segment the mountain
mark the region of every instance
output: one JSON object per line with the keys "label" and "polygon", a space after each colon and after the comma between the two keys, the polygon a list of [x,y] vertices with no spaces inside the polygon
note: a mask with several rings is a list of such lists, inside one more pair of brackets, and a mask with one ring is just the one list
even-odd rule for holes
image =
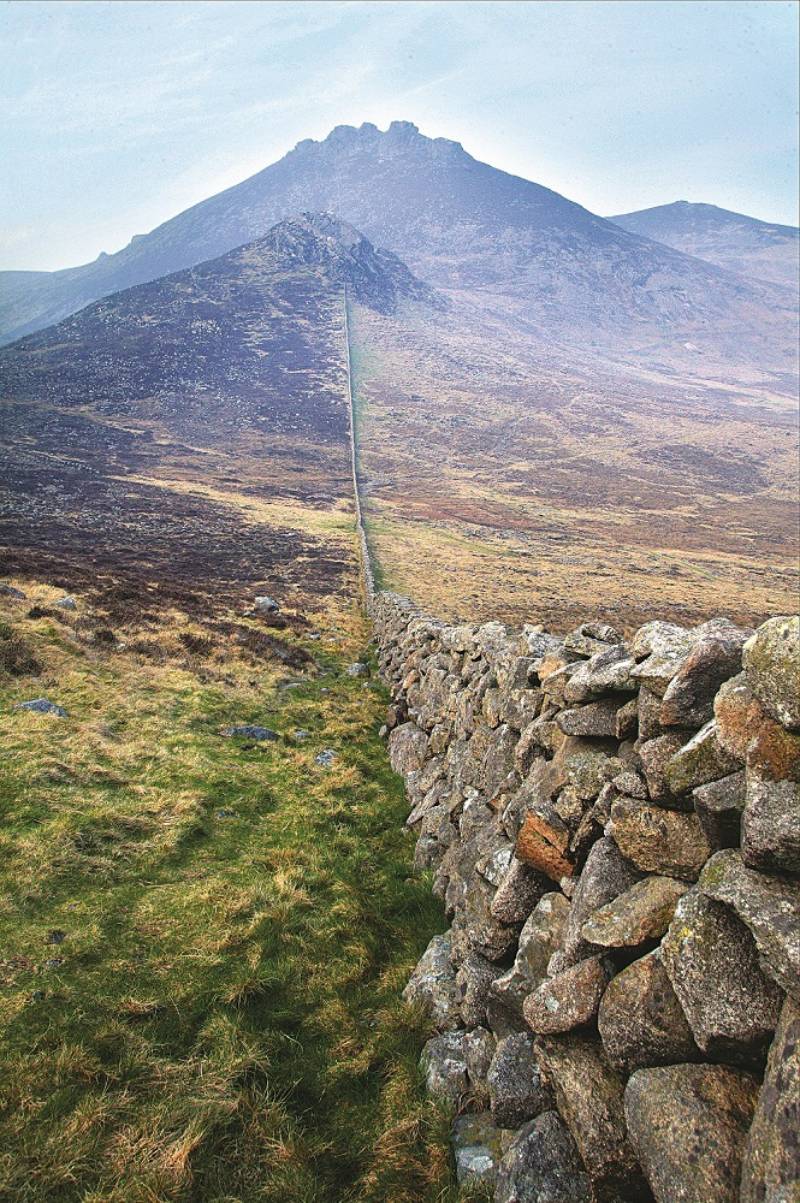
{"label": "mountain", "polygon": [[197,579],[197,564],[205,564],[219,584],[268,577],[277,563],[306,592],[336,587],[336,564],[318,542],[297,530],[278,532],[253,517],[289,503],[295,517],[320,504],[351,505],[349,414],[344,336],[344,287],[355,302],[382,316],[407,303],[442,308],[436,297],[393,254],[375,249],[358,231],[326,214],[304,214],[281,222],[261,238],[212,261],[106,297],[57,324],[0,350],[0,459],[5,495],[0,508],[0,545],[16,570],[48,576],[63,571],[131,573],[146,580]]}
{"label": "mountain", "polygon": [[631,233],[655,240],[684,253],[707,261],[744,277],[797,289],[800,281],[800,230],[795,227],[766,222],[709,204],[680,201],[673,203],[615,216],[608,219]]}
{"label": "mountain", "polygon": [[385,133],[370,125],[337,127],[323,142],[303,141],[281,160],[238,185],[185,211],[114,255],[102,256],[95,263],[31,281],[27,292],[15,282],[15,299],[7,309],[2,334],[6,341],[50,323],[101,296],[212,258],[264,234],[275,222],[299,210],[332,211],[364,232],[373,243],[390,248],[419,276],[439,288],[472,295],[490,310],[503,313],[528,336],[585,351],[661,363],[690,342],[693,354],[710,349],[714,362],[755,364],[780,371],[792,365],[792,326],[785,293],[741,278],[625,230],[548,189],[477,161],[456,142],[425,137],[409,122],[393,122]]}

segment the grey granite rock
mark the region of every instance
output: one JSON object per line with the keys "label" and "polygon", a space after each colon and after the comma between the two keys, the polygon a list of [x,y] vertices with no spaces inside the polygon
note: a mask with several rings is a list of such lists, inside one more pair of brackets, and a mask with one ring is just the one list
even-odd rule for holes
{"label": "grey granite rock", "polygon": [[595,1017],[601,999],[611,974],[610,967],[602,957],[590,957],[545,980],[524,1002],[523,1015],[531,1030],[541,1035],[567,1032],[587,1024]]}
{"label": "grey granite rock", "polygon": [[800,1197],[800,1007],[794,1000],[786,998],[769,1054],[763,1085],[760,1091],[745,1150],[741,1186],[740,1203],[795,1203]]}
{"label": "grey granite rock", "polygon": [[541,1068],[555,1093],[560,1114],[570,1130],[586,1169],[600,1198],[621,1187],[634,1199],[641,1180],[636,1155],[628,1139],[623,1102],[623,1081],[607,1061],[599,1041],[590,1037],[571,1034],[566,1036],[541,1037],[535,1041],[536,1054]]}
{"label": "grey granite rock", "polygon": [[441,1031],[461,1028],[460,1002],[456,982],[456,972],[451,963],[452,940],[450,934],[446,933],[432,938],[403,992],[405,1002],[422,1007],[429,1016],[434,1026]]}
{"label": "grey granite rock", "polygon": [[747,928],[728,907],[711,899],[695,888],[679,900],[669,930],[662,943],[661,954],[664,966],[700,1049],[711,1057],[745,1065],[757,1063],[771,1040],[782,1002],[782,992],[761,971],[754,941]]}
{"label": "grey granite rock", "polygon": [[544,1084],[535,1058],[533,1037],[527,1034],[511,1034],[498,1042],[494,1056],[488,1071],[487,1080],[492,1115],[498,1127],[514,1129],[553,1106],[552,1094]]}
{"label": "grey granite rock", "polygon": [[704,868],[698,884],[703,893],[733,909],[754,937],[763,970],[787,992],[800,1002],[800,882],[752,870],[745,866],[737,849],[726,849],[715,854]]}
{"label": "grey granite rock", "polygon": [[625,1111],[629,1133],[657,1203],[737,1203],[742,1152],[756,1100],[757,1081],[749,1075],[726,1067],[711,1065],[678,1065],[639,1070],[630,1077],[625,1093]]}
{"label": "grey granite rock", "polygon": [[521,1016],[524,999],[537,988],[547,975],[548,964],[553,954],[561,945],[569,911],[569,903],[561,893],[548,893],[543,896],[524,925],[520,934],[518,949],[512,969],[493,981],[490,992],[505,1006]]}
{"label": "grey granite rock", "polygon": [[760,627],[744,647],[743,660],[748,682],[768,713],[790,730],[800,730],[800,616],[772,618]]}
{"label": "grey granite rock", "polygon": [[497,1175],[494,1199],[495,1203],[592,1203],[593,1197],[590,1180],[583,1167],[574,1140],[556,1111],[549,1110],[523,1126],[514,1136],[500,1163]]}
{"label": "grey granite rock", "polygon": [[636,947],[648,941],[659,939],[668,930],[678,899],[689,889],[686,883],[670,877],[649,876],[632,885],[628,890],[592,913],[582,928],[582,937],[590,944],[606,948]]}
{"label": "grey granite rock", "polygon": [[630,964],[610,981],[600,1003],[598,1015],[598,1028],[606,1054],[613,1067],[626,1074],[643,1067],[699,1060],[700,1056],[687,1020],[656,950]]}

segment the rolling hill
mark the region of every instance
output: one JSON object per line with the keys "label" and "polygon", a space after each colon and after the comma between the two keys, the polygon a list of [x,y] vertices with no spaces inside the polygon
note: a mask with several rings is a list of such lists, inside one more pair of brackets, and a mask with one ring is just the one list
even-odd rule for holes
{"label": "rolling hill", "polygon": [[72,586],[104,576],[194,590],[203,579],[219,594],[237,594],[244,585],[298,590],[314,599],[352,586],[351,487],[343,316],[344,284],[356,302],[385,315],[401,302],[440,303],[394,255],[373,248],[356,230],[326,215],[305,214],[280,223],[260,239],[206,264],[112,295],[53,326],[0,351],[0,401],[4,490],[0,531],[9,569],[71,580]]}
{"label": "rolling hill", "polygon": [[733,273],[757,281],[785,286],[796,291],[800,280],[800,230],[795,227],[766,222],[709,204],[679,201],[673,203],[615,216],[609,219],[622,228],[637,235],[655,240],[681,252],[707,261]]}

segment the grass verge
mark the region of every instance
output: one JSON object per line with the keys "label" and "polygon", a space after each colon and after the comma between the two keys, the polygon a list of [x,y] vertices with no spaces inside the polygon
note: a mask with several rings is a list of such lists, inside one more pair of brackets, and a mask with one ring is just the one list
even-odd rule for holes
{"label": "grass verge", "polygon": [[[401,986],[442,917],[425,881],[412,877],[402,784],[390,769],[377,733],[386,699],[378,685],[348,676],[343,668],[364,646],[366,632],[354,615],[312,640],[304,633],[284,637],[315,658],[289,681],[280,662],[256,662],[230,628],[198,627],[176,613],[98,644],[81,598],[77,616],[27,618],[31,600],[47,611],[56,592],[27,586],[28,602],[1,599],[6,635],[23,641],[40,675],[0,673],[0,735],[4,748],[0,797],[0,1199],[23,1203],[159,1203],[163,1200],[239,1203],[419,1203],[452,1199],[446,1116],[425,1098],[417,1064],[426,1024],[400,1002]],[[261,723],[279,735],[269,743],[225,738],[220,729],[229,723]],[[14,703],[43,695],[67,708],[67,719],[13,710]],[[316,762],[320,751],[336,754],[330,768]]]}

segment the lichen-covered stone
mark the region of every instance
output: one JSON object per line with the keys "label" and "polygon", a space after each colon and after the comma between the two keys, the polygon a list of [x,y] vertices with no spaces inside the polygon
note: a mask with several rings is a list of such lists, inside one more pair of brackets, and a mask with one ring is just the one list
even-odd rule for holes
{"label": "lichen-covered stone", "polygon": [[769,1055],[763,1084],[758,1099],[745,1150],[742,1173],[740,1203],[795,1203],[800,1197],[800,1005],[788,998],[784,1004]]}
{"label": "lichen-covered stone", "polygon": [[710,846],[715,850],[728,847],[739,847],[741,835],[741,817],[744,809],[746,785],[744,770],[695,788],[692,793],[696,813]]}
{"label": "lichen-covered stone", "polygon": [[521,1016],[524,999],[537,988],[547,975],[548,964],[554,952],[561,945],[569,911],[569,903],[561,893],[547,893],[541,899],[520,932],[518,949],[512,969],[502,976],[495,979],[491,986],[491,993],[506,1007]]}
{"label": "lichen-covered stone", "polygon": [[557,725],[564,734],[574,736],[606,737],[615,736],[617,732],[617,717],[619,706],[619,701],[611,697],[559,712],[555,720]]}
{"label": "lichen-covered stone", "polygon": [[710,1056],[743,1064],[757,1063],[771,1040],[782,1002],[782,992],[761,971],[754,941],[747,928],[728,907],[707,897],[696,888],[683,896],[678,902],[670,928],[661,945],[662,961],[700,1049]]}
{"label": "lichen-covered stone", "polygon": [[566,1032],[589,1023],[597,1013],[598,1006],[611,974],[610,968],[602,957],[590,957],[544,981],[524,1002],[523,1015],[531,1030],[542,1035]]}
{"label": "lichen-covered stone", "polygon": [[488,1112],[482,1112],[477,1114],[460,1115],[454,1122],[451,1139],[453,1147],[457,1181],[461,1185],[490,1185],[494,1183],[503,1151],[503,1132],[497,1128]]}
{"label": "lichen-covered stone", "polygon": [[688,888],[687,884],[674,878],[658,876],[649,876],[632,885],[628,890],[592,913],[582,928],[582,937],[590,944],[608,948],[635,947],[651,940],[658,939],[667,931],[678,900]]}
{"label": "lichen-covered stone", "polygon": [[640,1175],[636,1155],[628,1139],[623,1104],[623,1081],[607,1061],[599,1041],[583,1035],[570,1034],[565,1036],[540,1037],[534,1042],[537,1059],[555,1093],[559,1112],[572,1134],[586,1169],[600,1196],[623,1185],[631,1198]]}
{"label": "lichen-covered stone", "polygon": [[743,660],[748,682],[768,713],[790,730],[800,730],[800,616],[772,618],[762,625],[744,646]]}
{"label": "lichen-covered stone", "polygon": [[724,750],[741,762],[745,762],[748,747],[755,732],[766,717],[764,709],[753,693],[745,673],[743,672],[722,684],[714,700],[714,715],[717,726],[718,737]]}
{"label": "lichen-covered stone", "polygon": [[639,1070],[630,1077],[625,1093],[625,1111],[630,1136],[657,1203],[737,1203],[742,1151],[756,1100],[758,1082],[748,1074],[716,1065],[676,1065]]}
{"label": "lichen-covered stone", "polygon": [[512,857],[509,865],[499,884],[490,906],[492,916],[505,924],[513,924],[523,922],[527,919],[543,895],[550,887],[549,879],[515,857]]}
{"label": "lichen-covered stone", "polygon": [[636,869],[621,853],[615,842],[606,836],[593,845],[577,884],[569,911],[562,952],[553,971],[559,971],[592,954],[596,949],[585,940],[582,934],[583,925],[592,913],[630,888],[641,877]]}
{"label": "lichen-covered stone", "polygon": [[557,883],[563,876],[571,876],[575,870],[575,866],[568,853],[569,831],[565,824],[555,816],[547,819],[533,811],[528,811],[519,830],[515,847],[515,854],[518,859]]}
{"label": "lichen-covered stone", "polygon": [[425,1075],[427,1091],[434,1096],[444,1099],[457,1107],[469,1088],[464,1042],[466,1033],[462,1031],[451,1031],[436,1036],[427,1041],[421,1054],[420,1065]]}
{"label": "lichen-covered stone", "polygon": [[396,773],[405,774],[421,768],[424,762],[428,744],[428,738],[425,732],[412,722],[407,722],[395,728],[390,734],[388,744],[390,762]]}
{"label": "lichen-covered stone", "polygon": [[686,795],[696,787],[731,774],[741,768],[740,762],[724,750],[718,738],[716,723],[712,720],[708,723],[669,759],[664,769],[666,787],[674,798]]}
{"label": "lichen-covered stone", "polygon": [[748,769],[746,791],[746,803],[742,818],[742,859],[747,866],[768,873],[800,874],[800,784],[794,781],[775,781],[763,778]]}
{"label": "lichen-covered stone", "polygon": [[608,831],[623,855],[642,871],[675,877],[690,881],[695,881],[712,851],[697,815],[668,810],[661,807],[646,806],[630,799],[620,799],[613,803]]}
{"label": "lichen-covered stone", "polygon": [[487,1075],[491,1114],[498,1127],[515,1129],[554,1105],[552,1094],[543,1082],[535,1057],[533,1036],[519,1032],[499,1041]]}
{"label": "lichen-covered stone", "polygon": [[633,678],[662,698],[669,684],[685,661],[697,638],[695,633],[679,626],[661,621],[652,621],[639,628],[632,641],[631,650],[637,663],[632,671]]}
{"label": "lichen-covered stone", "polygon": [[746,750],[746,765],[750,771],[767,780],[800,782],[800,734],[787,731],[782,725],[771,719],[765,717],[755,729]]}
{"label": "lichen-covered stone", "polygon": [[486,1087],[486,1078],[496,1047],[496,1040],[492,1032],[485,1027],[477,1026],[465,1032],[463,1048],[465,1061],[472,1095],[478,1094],[488,1105],[488,1091]]}
{"label": "lichen-covered stone", "polygon": [[667,805],[677,805],[673,793],[667,782],[666,770],[669,763],[691,737],[691,733],[681,730],[672,730],[640,743],[638,747],[642,768],[647,784],[650,799],[655,803]]}
{"label": "lichen-covered stone", "polygon": [[495,1186],[494,1203],[592,1203],[593,1195],[590,1180],[583,1167],[573,1138],[557,1113],[551,1109],[524,1126],[514,1136],[500,1163]]}
{"label": "lichen-covered stone", "polygon": [[422,1007],[429,1016],[434,1027],[440,1031],[458,1029],[461,1025],[460,1001],[456,983],[456,972],[451,963],[452,940],[449,933],[433,936],[403,992],[405,1002]]}
{"label": "lichen-covered stone", "polygon": [[705,867],[698,883],[699,889],[709,897],[725,904],[733,909],[754,937],[763,970],[786,991],[800,1002],[800,882],[752,870],[745,866],[738,850],[726,849],[715,854]]}
{"label": "lichen-covered stone", "polygon": [[456,988],[460,1003],[461,1017],[466,1028],[481,1026],[486,1021],[486,1009],[492,983],[499,974],[498,967],[476,952],[471,951],[461,959],[456,972]]}
{"label": "lichen-covered stone", "polygon": [[598,1014],[598,1028],[609,1062],[617,1069],[628,1074],[643,1067],[699,1060],[699,1054],[691,1030],[656,949],[626,967],[609,982],[601,1001]]}
{"label": "lichen-covered stone", "polygon": [[570,673],[564,687],[564,700],[572,704],[588,701],[610,692],[633,692],[636,686],[631,677],[634,666],[634,662],[625,644],[619,644],[597,653]]}
{"label": "lichen-covered stone", "polygon": [[741,670],[743,644],[753,632],[735,626],[727,620],[718,618],[704,624],[695,631],[695,642],[666,688],[660,713],[661,722],[667,726],[700,727],[713,717],[713,700],[721,684]]}

